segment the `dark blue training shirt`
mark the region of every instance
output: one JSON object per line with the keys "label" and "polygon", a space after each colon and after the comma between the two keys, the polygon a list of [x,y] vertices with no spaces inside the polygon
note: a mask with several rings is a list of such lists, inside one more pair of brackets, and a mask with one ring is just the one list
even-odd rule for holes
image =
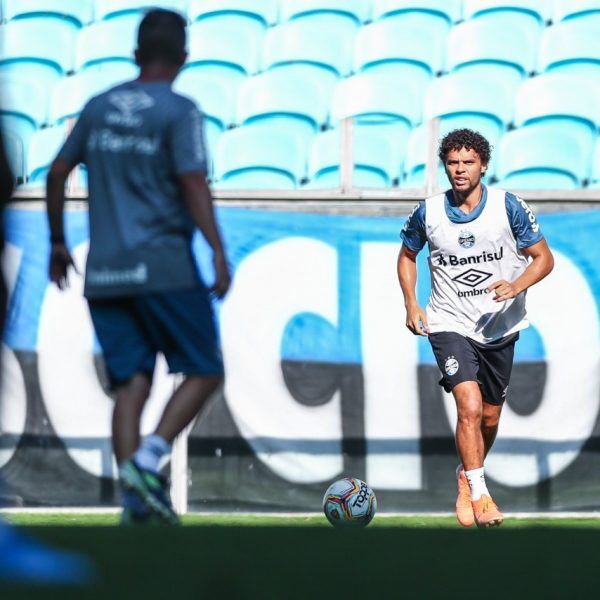
{"label": "dark blue training shirt", "polygon": [[[524,249],[544,239],[537,220],[534,216],[532,222],[528,216],[533,214],[524,202],[511,193],[506,192],[505,197],[506,210],[511,228],[519,249]],[[408,218],[400,235],[405,245],[414,252],[420,251],[427,243],[425,226],[426,210],[425,200],[417,204]],[[483,191],[480,203],[471,213],[465,214],[454,202],[451,190],[445,193],[445,210],[450,221],[456,223],[468,223],[476,219],[482,213],[487,201],[487,187],[482,184]]]}
{"label": "dark blue training shirt", "polygon": [[136,80],[122,84],[94,98],[87,105],[58,156],[73,164],[83,162],[88,168],[90,247],[86,271],[85,295],[90,298],[122,296],[150,292],[191,288],[201,284],[191,249],[191,241],[194,225],[177,183],[177,175],[192,172],[207,172],[202,115],[192,100],[174,93],[167,82],[141,82]]}

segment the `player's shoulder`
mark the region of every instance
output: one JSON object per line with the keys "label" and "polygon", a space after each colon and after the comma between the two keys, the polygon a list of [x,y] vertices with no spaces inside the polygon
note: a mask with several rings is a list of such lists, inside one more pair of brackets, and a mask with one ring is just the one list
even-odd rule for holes
{"label": "player's shoulder", "polygon": [[183,114],[187,114],[193,111],[196,111],[200,112],[200,108],[198,105],[193,99],[186,95],[181,94],[175,91],[170,87],[168,92],[169,96],[169,102],[173,109]]}

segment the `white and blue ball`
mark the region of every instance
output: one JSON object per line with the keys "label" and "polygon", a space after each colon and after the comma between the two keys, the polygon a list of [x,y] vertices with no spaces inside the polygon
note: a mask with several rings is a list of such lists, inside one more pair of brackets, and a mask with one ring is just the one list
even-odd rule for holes
{"label": "white and blue ball", "polygon": [[360,479],[354,478],[344,478],[333,483],[325,493],[323,501],[323,510],[330,523],[335,526],[342,526],[353,525],[366,526],[373,518],[377,509],[376,497],[368,485]]}

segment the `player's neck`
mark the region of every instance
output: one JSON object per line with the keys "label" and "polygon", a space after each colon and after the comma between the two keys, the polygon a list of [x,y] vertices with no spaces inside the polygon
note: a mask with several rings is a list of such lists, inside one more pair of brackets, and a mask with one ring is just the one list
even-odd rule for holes
{"label": "player's neck", "polygon": [[144,82],[159,82],[172,83],[179,73],[179,68],[174,67],[167,65],[158,63],[154,64],[146,65],[140,69],[138,80]]}
{"label": "player's neck", "polygon": [[452,190],[454,201],[457,207],[467,214],[471,213],[480,203],[483,193],[483,188],[481,182],[480,182],[471,190],[463,192],[454,190]]}

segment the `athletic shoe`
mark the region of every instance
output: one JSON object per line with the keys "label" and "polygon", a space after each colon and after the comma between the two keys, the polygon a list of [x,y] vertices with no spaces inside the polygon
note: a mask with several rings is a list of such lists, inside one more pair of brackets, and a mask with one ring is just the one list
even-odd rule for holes
{"label": "athletic shoe", "polygon": [[119,479],[121,484],[124,489],[137,493],[149,511],[160,518],[164,524],[179,525],[179,519],[172,506],[169,497],[167,489],[167,483],[165,479],[156,473],[140,468],[133,459],[126,460],[119,470]]}
{"label": "athletic shoe", "polygon": [[128,507],[125,507],[122,512],[120,521],[120,525],[126,527],[144,526],[161,525],[163,522],[158,516],[150,512],[139,513]]}
{"label": "athletic shoe", "polygon": [[476,523],[478,527],[483,528],[501,525],[504,518],[497,506],[489,496],[484,494],[480,499],[472,502],[473,511]]}
{"label": "athletic shoe", "polygon": [[471,498],[470,488],[463,468],[460,468],[458,478],[458,493],[455,508],[457,520],[463,527],[469,527],[474,524],[475,520]]}

